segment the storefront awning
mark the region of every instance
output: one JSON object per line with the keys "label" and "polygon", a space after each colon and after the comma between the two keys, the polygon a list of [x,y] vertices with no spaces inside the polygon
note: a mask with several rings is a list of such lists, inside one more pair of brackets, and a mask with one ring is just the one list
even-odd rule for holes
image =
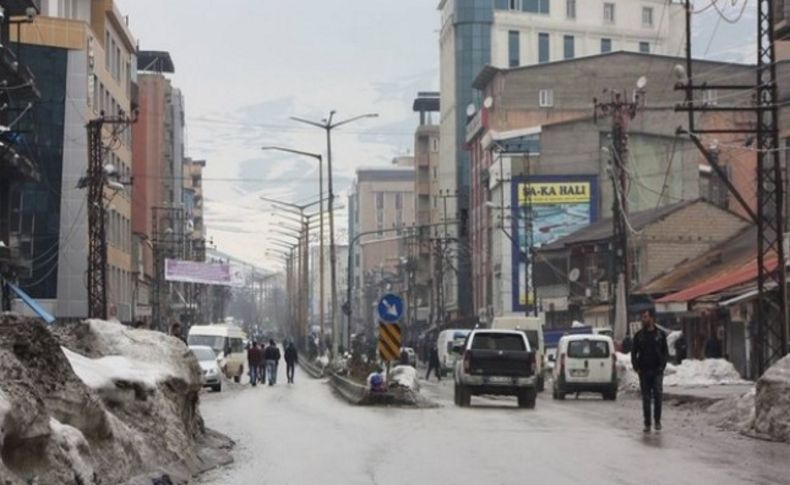
{"label": "storefront awning", "polygon": [[48,324],[54,323],[56,319],[49,313],[31,297],[25,292],[17,286],[10,282],[6,282],[7,286],[37,315],[41,318]]}

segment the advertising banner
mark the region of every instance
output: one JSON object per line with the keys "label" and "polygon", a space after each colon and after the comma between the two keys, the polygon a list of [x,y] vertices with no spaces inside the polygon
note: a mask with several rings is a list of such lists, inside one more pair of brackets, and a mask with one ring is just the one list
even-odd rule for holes
{"label": "advertising banner", "polygon": [[522,177],[514,177],[512,185],[512,234],[519,247],[513,254],[513,311],[523,311],[534,305],[533,298],[530,256],[530,243],[527,231],[531,219],[531,245],[535,249],[553,242],[586,226],[597,219],[598,195],[597,176],[533,176],[528,178]]}
{"label": "advertising banner", "polygon": [[169,259],[165,259],[165,281],[193,283],[201,284],[225,286],[235,286],[239,283],[235,279],[230,265],[225,263],[208,263]]}

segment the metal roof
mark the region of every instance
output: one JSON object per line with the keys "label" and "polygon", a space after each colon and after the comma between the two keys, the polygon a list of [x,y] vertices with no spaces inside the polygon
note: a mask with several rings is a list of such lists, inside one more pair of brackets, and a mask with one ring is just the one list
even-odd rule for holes
{"label": "metal roof", "polygon": [[[720,292],[723,290],[748,283],[756,279],[758,275],[758,267],[756,258],[740,267],[705,280],[697,284],[675,293],[666,296],[657,300],[656,303],[689,302],[704,296]],[[777,257],[769,258],[765,263],[770,272],[777,267]]]}
{"label": "metal roof", "polygon": [[137,53],[138,64],[138,71],[149,72],[174,73],[175,71],[174,64],[169,52],[165,51],[154,51],[142,50]]}

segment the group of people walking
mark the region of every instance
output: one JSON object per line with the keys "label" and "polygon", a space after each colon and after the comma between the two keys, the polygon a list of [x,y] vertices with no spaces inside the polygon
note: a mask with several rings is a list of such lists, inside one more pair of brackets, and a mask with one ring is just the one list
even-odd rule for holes
{"label": "group of people walking", "polygon": [[[283,356],[274,340],[270,339],[268,345],[260,345],[256,342],[252,342],[247,352],[251,386],[255,387],[258,383],[265,384],[268,376],[268,385],[273,387],[277,382],[277,378],[279,362]],[[286,375],[288,383],[294,383],[295,366],[298,361],[298,355],[297,350],[293,342],[286,342],[284,345],[284,357],[286,364]]]}

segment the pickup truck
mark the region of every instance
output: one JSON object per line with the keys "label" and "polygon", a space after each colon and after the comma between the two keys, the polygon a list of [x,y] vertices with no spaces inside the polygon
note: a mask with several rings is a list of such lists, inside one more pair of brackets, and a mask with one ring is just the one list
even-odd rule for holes
{"label": "pickup truck", "polygon": [[537,395],[535,354],[531,349],[527,338],[523,332],[515,330],[476,329],[469,334],[463,346],[456,349],[463,355],[456,364],[455,373],[455,404],[464,408],[470,405],[472,395],[516,395],[519,407],[534,409]]}

